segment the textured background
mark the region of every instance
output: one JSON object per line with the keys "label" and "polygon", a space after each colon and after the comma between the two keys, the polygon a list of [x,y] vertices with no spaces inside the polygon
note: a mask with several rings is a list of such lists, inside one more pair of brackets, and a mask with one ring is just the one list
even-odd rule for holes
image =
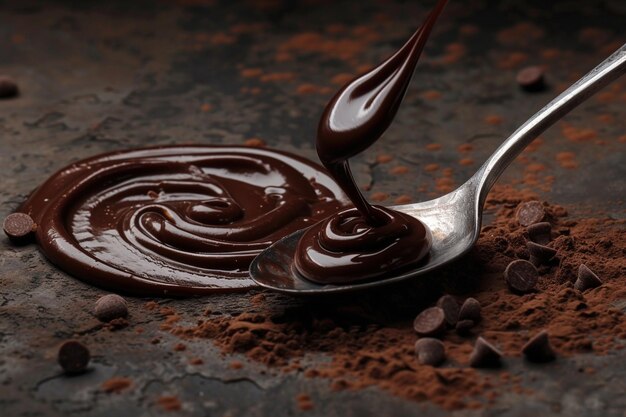
{"label": "textured background", "polygon": [[[0,101],[0,218],[11,212],[49,174],[75,160],[106,151],[146,145],[177,143],[242,143],[253,138],[315,159],[314,131],[322,106],[345,77],[379,61],[402,43],[424,16],[426,1],[257,1],[217,2],[193,0],[140,2],[0,1],[0,73],[15,77],[22,91],[19,98]],[[34,246],[14,248],[2,237],[0,247],[0,414],[7,416],[58,415],[130,416],[160,414],[155,398],[166,394],[177,395],[183,403],[182,415],[298,415],[294,397],[303,390],[311,393],[316,407],[308,415],[448,415],[431,405],[402,401],[374,388],[358,392],[330,393],[327,381],[305,379],[298,374],[278,375],[251,363],[239,371],[228,368],[232,357],[222,357],[208,340],[190,342],[184,354],[171,349],[178,340],[159,328],[163,317],[142,307],[147,300],[131,299],[131,327],[115,332],[100,329],[90,313],[94,301],[104,292],[69,277],[48,264]],[[510,132],[559,92],[626,41],[626,7],[623,1],[451,1],[429,44],[396,121],[382,141],[353,161],[359,182],[374,199],[392,203],[397,197],[417,201],[442,194],[447,188],[462,183]],[[548,200],[566,206],[574,217],[596,214],[625,218],[626,80],[621,80],[590,100],[542,136],[542,141],[518,158],[500,181],[531,187]],[[530,371],[514,361],[509,369],[539,394],[527,396],[503,392],[494,407],[457,415],[550,415],[625,416],[626,352],[603,357],[581,356]],[[58,343],[75,335],[89,345],[94,355],[93,371],[74,379],[61,376],[55,358]],[[206,306],[226,313],[246,310],[249,300],[243,295],[187,300],[158,300],[176,309],[187,323],[193,323]],[[549,90],[538,94],[522,93],[515,83],[516,70],[528,64],[546,65]],[[99,384],[116,374],[132,377],[134,389],[119,395],[102,394]],[[562,152],[573,152],[576,168],[563,168]],[[578,370],[592,364],[599,372],[581,378]],[[395,158],[385,165],[375,161],[379,154],[391,154]],[[190,357],[203,357],[203,366],[186,365]],[[437,163],[441,169],[427,173],[425,165]],[[276,296],[277,303],[303,303]]]}

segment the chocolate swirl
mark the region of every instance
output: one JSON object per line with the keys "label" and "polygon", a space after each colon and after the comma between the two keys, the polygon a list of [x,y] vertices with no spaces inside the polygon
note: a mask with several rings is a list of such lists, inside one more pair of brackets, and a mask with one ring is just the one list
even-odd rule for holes
{"label": "chocolate swirl", "polygon": [[291,232],[306,227],[346,206],[346,198],[327,174],[319,167],[304,159],[286,153],[246,147],[172,146],[111,153],[77,162],[57,172],[34,192],[19,210],[32,216],[38,225],[37,239],[46,257],[66,271],[83,280],[100,286],[143,295],[189,295],[250,288],[254,285],[248,276],[249,263],[263,249]]}
{"label": "chocolate swirl", "polygon": [[378,206],[372,206],[384,223],[373,227],[357,209],[348,209],[338,213],[308,229],[303,235],[298,243],[294,265],[298,272],[306,279],[323,284],[331,283],[336,284],[370,280],[381,277],[390,272],[399,272],[417,265],[428,254],[431,238],[430,233],[420,221],[408,215]]}

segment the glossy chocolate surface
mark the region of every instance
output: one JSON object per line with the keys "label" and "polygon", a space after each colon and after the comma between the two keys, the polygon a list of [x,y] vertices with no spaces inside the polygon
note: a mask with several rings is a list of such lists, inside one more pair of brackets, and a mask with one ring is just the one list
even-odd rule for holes
{"label": "glossy chocolate surface", "polygon": [[429,253],[431,237],[430,233],[421,222],[409,215],[379,206],[373,206],[383,215],[384,223],[375,227],[368,223],[362,213],[355,208],[344,210],[306,230],[298,243],[294,264],[297,271],[305,278],[313,282],[338,284],[372,280],[391,272],[400,272],[419,263]]}
{"label": "glossy chocolate surface", "polygon": [[353,179],[348,162],[349,158],[365,150],[379,139],[392,122],[404,96],[421,53],[437,18],[448,1],[440,0],[421,26],[401,48],[381,64],[347,84],[331,100],[324,111],[318,127],[317,150],[321,161],[357,208],[345,211],[315,225],[305,232],[297,247],[294,263],[296,270],[304,277],[314,282],[334,284],[369,280],[416,265],[427,255],[431,243],[430,234],[418,219],[392,210],[370,205],[359,190]]}
{"label": "glossy chocolate surface", "polygon": [[248,264],[261,250],[290,233],[314,223],[347,206],[348,200],[330,177],[318,166],[302,158],[282,152],[246,147],[190,146],[171,146],[125,151],[101,155],[75,163],[55,173],[31,195],[19,210],[30,215],[38,225],[36,236],[47,259],[79,279],[107,288],[143,295],[189,295],[246,289],[255,285],[248,277]]}

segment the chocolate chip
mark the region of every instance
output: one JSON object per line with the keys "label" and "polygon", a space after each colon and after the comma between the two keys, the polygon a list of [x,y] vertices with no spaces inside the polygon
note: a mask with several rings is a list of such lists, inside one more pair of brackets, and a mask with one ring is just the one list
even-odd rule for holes
{"label": "chocolate chip", "polygon": [[603,284],[598,276],[593,272],[585,265],[581,264],[579,267],[577,280],[575,281],[574,288],[582,292],[588,289],[595,288]]}
{"label": "chocolate chip", "polygon": [[465,300],[460,309],[459,314],[459,321],[467,320],[471,320],[475,323],[481,320],[481,306],[478,300],[470,297]]}
{"label": "chocolate chip", "polygon": [[459,305],[457,301],[453,296],[449,295],[445,295],[440,297],[436,304],[440,308],[444,311],[444,314],[446,322],[450,327],[454,327],[457,323],[460,309]]}
{"label": "chocolate chip", "polygon": [[114,294],[108,294],[98,299],[95,304],[94,311],[95,316],[100,320],[104,322],[108,322],[115,319],[127,317],[128,313],[128,310],[126,302],[121,296]]}
{"label": "chocolate chip", "polygon": [[415,352],[418,358],[419,363],[425,365],[437,366],[443,362],[446,358],[444,345],[440,340],[433,338],[420,338],[415,344]]}
{"label": "chocolate chip", "polygon": [[525,227],[542,221],[545,215],[545,212],[543,206],[540,202],[535,200],[533,201],[525,202],[519,205],[516,214],[518,221],[521,225]]}
{"label": "chocolate chip", "polygon": [[519,86],[524,90],[530,92],[535,92],[544,90],[546,86],[544,78],[544,71],[542,67],[536,66],[530,66],[520,70],[517,74],[516,79]]}
{"label": "chocolate chip", "polygon": [[65,372],[69,374],[77,374],[85,371],[90,360],[90,353],[87,347],[75,340],[71,340],[62,344],[58,353],[58,362]]}
{"label": "chocolate chip", "polygon": [[36,226],[32,218],[28,214],[22,213],[13,213],[4,218],[3,227],[5,233],[13,243],[20,244],[26,243],[29,241]]}
{"label": "chocolate chip", "polygon": [[510,263],[507,267],[504,272],[505,279],[510,289],[515,292],[520,293],[527,293],[533,290],[537,284],[538,276],[538,272],[535,266],[531,262],[524,260],[517,260]]}
{"label": "chocolate chip", "polygon": [[527,242],[527,246],[530,257],[530,261],[533,265],[538,266],[549,261],[556,255],[557,251],[552,248],[532,242]]}
{"label": "chocolate chip", "polygon": [[0,98],[8,98],[15,97],[18,93],[18,87],[16,82],[10,78],[5,76],[0,76]]}
{"label": "chocolate chip", "polygon": [[548,362],[554,360],[556,356],[554,351],[550,343],[548,333],[544,330],[539,333],[532,338],[522,347],[522,352],[528,361],[541,363],[542,362]]}
{"label": "chocolate chip", "polygon": [[441,333],[445,328],[446,323],[444,311],[439,307],[430,307],[420,313],[414,320],[414,330],[421,336],[432,336]]}
{"label": "chocolate chip", "polygon": [[461,320],[456,323],[455,331],[460,335],[463,336],[469,335],[471,331],[471,329],[475,326],[475,322],[472,320]]}
{"label": "chocolate chip", "polygon": [[528,235],[530,240],[541,245],[545,245],[550,242],[551,238],[551,231],[552,227],[549,222],[540,222],[529,225],[527,229]]}
{"label": "chocolate chip", "polygon": [[477,368],[482,368],[497,367],[501,365],[500,359],[502,355],[500,351],[484,339],[482,337],[478,337],[474,345],[474,349],[469,358],[470,366]]}

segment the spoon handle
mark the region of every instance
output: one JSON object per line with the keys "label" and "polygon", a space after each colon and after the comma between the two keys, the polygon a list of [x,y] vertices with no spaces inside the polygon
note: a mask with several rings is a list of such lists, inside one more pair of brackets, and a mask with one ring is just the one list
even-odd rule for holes
{"label": "spoon handle", "polygon": [[605,60],[545,106],[524,123],[507,139],[497,149],[482,166],[470,181],[475,184],[479,203],[478,208],[482,207],[489,191],[498,178],[519,153],[539,135],[577,106],[602,88],[622,75],[626,72],[626,43]]}

